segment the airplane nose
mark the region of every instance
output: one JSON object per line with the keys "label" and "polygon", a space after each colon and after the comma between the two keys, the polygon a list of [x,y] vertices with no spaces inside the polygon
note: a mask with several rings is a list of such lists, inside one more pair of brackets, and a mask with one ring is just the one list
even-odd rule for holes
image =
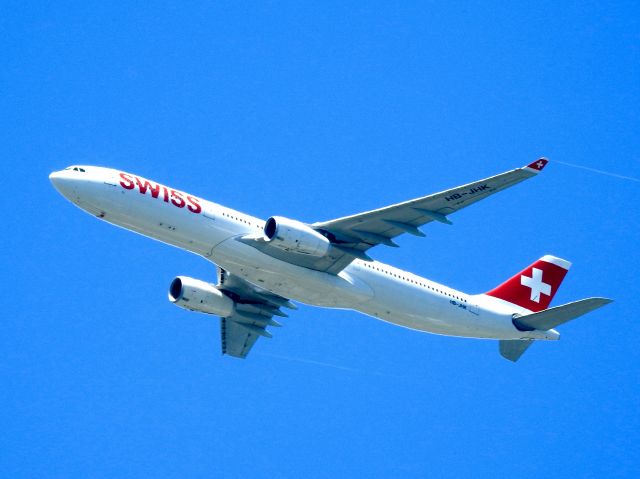
{"label": "airplane nose", "polygon": [[55,171],[50,174],[49,178],[55,189],[62,195],[67,198],[74,195],[74,184],[73,180],[66,175],[64,171]]}
{"label": "airplane nose", "polygon": [[59,189],[59,186],[61,186],[64,180],[62,179],[63,175],[60,171],[55,171],[51,173],[50,172],[49,178],[51,182],[56,189]]}

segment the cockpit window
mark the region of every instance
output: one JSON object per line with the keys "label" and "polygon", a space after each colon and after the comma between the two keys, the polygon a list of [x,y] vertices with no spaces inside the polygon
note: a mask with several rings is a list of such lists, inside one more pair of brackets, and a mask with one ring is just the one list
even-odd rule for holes
{"label": "cockpit window", "polygon": [[68,167],[64,169],[66,170],[70,170],[80,172],[86,172],[84,168],[79,167],[75,166],[71,167]]}

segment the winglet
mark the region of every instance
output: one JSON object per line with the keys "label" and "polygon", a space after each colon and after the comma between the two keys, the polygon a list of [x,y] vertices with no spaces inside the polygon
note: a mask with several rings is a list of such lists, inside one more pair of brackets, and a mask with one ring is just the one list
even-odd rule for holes
{"label": "winglet", "polygon": [[547,164],[549,160],[544,157],[542,157],[528,165],[523,168],[531,171],[537,173],[541,172]]}

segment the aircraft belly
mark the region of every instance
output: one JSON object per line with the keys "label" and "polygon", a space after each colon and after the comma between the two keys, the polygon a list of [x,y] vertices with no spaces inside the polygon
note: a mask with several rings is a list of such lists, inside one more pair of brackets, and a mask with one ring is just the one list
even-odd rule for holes
{"label": "aircraft belly", "polygon": [[369,285],[375,292],[372,299],[354,309],[380,320],[415,330],[445,335],[480,338],[501,338],[505,336],[510,338],[514,335],[520,337],[521,333],[514,328],[507,317],[497,318],[487,312],[477,314],[470,312],[468,308],[461,308],[459,302],[452,301],[450,297],[441,295],[414,284],[410,284],[351,265],[347,270],[358,276]]}
{"label": "aircraft belly", "polygon": [[211,260],[223,268],[260,287],[279,295],[307,304],[317,306],[343,308],[352,308],[356,305],[371,298],[373,294],[372,290],[362,281],[343,272],[338,275],[332,275],[291,264],[269,256],[250,246],[238,241],[234,237],[220,243],[213,249]]}
{"label": "aircraft belly", "polygon": [[[480,329],[478,325],[473,322],[474,320],[456,311],[449,313],[445,312],[441,305],[433,304],[427,307],[423,301],[410,304],[402,304],[398,302],[391,302],[376,298],[375,300],[359,309],[364,313],[387,322],[416,330],[438,334],[460,336],[477,336]],[[417,305],[426,306],[418,310]]]}

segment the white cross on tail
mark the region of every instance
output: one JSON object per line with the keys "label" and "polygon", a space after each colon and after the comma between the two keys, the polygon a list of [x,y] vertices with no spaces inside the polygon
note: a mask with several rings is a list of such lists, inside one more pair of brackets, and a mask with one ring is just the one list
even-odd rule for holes
{"label": "white cross on tail", "polygon": [[540,293],[550,296],[551,294],[551,285],[547,284],[542,281],[542,277],[543,271],[537,268],[532,268],[532,278],[521,274],[521,285],[531,288],[531,292],[530,299],[538,303],[540,302]]}

